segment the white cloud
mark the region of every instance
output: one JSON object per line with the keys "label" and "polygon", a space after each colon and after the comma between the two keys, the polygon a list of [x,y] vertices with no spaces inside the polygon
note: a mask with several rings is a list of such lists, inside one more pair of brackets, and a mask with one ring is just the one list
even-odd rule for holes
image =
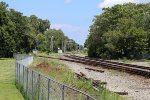
{"label": "white cloud", "polygon": [[51,27],[53,29],[57,29],[58,30],[59,29],[69,31],[79,31],[81,29],[77,26],[75,26],[67,24],[52,24]]}
{"label": "white cloud", "polygon": [[150,0],[136,0],[140,3],[146,3],[150,2]]}
{"label": "white cloud", "polygon": [[122,4],[131,2],[134,3],[138,3],[144,0],[105,0],[99,4],[99,8],[102,8],[111,7],[117,4]]}
{"label": "white cloud", "polygon": [[65,0],[66,5],[67,4],[71,3],[71,0]]}

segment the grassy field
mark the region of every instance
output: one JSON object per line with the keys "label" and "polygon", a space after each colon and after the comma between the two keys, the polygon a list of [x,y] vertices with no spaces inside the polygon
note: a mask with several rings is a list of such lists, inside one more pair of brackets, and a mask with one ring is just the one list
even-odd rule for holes
{"label": "grassy field", "polygon": [[[124,98],[118,95],[111,92],[110,92],[104,88],[100,88],[99,91],[95,90],[92,85],[92,83],[93,82],[82,79],[78,80],[80,79],[75,78],[75,74],[70,70],[69,69],[66,65],[62,62],[58,60],[47,59],[41,58],[35,58],[34,63],[30,66],[35,69],[36,69],[36,70],[48,75],[66,84],[72,86],[70,87],[74,87],[80,90],[85,91],[90,94],[96,96],[97,96],[98,99],[105,100],[124,100]],[[41,63],[46,63],[45,65],[47,66],[42,66],[40,68],[39,64],[41,65]]]}
{"label": "grassy field", "polygon": [[[36,55],[39,56],[47,56],[60,57],[64,55],[62,52],[62,54],[56,53],[51,53],[41,52],[40,54],[40,52]],[[79,52],[77,53],[72,52],[69,52],[65,54],[74,54],[75,55],[84,57],[88,55],[87,54]]]}
{"label": "grassy field", "polygon": [[21,94],[18,90],[15,85],[15,61],[14,59],[10,59],[0,58],[0,100],[24,100]]}
{"label": "grassy field", "polygon": [[63,56],[63,54],[55,53],[50,53],[42,52],[40,53],[39,51],[39,53],[35,55],[40,56],[50,56],[55,57],[59,57]]}

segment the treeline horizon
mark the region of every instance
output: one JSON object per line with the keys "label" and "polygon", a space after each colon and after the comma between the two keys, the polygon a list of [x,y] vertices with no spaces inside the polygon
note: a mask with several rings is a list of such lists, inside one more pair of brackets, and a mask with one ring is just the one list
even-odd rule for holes
{"label": "treeline horizon", "polygon": [[[50,26],[50,21],[46,19],[42,20],[44,19],[39,18],[35,15],[32,15],[28,17],[23,15],[24,14],[20,12],[13,9],[7,8],[10,6],[4,2],[0,2],[0,57],[12,57],[13,55],[13,53],[28,53],[32,52],[32,50],[36,49],[43,52],[57,52],[57,49],[60,48],[60,49],[64,49],[64,46],[66,46],[66,50],[71,51],[71,50],[75,50],[78,48],[79,44],[77,44],[74,40],[70,39],[66,36],[64,34],[62,30],[51,29]],[[53,42],[53,48],[52,48],[51,44],[52,46],[51,42]],[[53,40],[52,38],[53,36]]]}
{"label": "treeline horizon", "polygon": [[142,56],[149,54],[150,52],[149,47],[150,49],[150,3],[143,4],[127,3],[126,4],[120,5],[119,4],[109,8],[103,8],[103,13],[99,15],[95,16],[93,23],[90,27],[89,35],[85,43],[85,47],[89,48],[88,49],[88,56],[92,57],[96,57],[104,59],[120,59],[124,58],[131,59],[140,59],[144,57]]}

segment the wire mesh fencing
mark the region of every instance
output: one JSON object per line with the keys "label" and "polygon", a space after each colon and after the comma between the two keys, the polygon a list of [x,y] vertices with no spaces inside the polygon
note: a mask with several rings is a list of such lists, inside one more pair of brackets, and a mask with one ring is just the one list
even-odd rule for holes
{"label": "wire mesh fencing", "polygon": [[42,74],[42,73],[37,72],[25,66],[18,63],[16,63],[16,80],[17,86],[19,86],[20,91],[23,92],[26,100],[95,100],[94,98],[87,94],[83,92],[76,89],[70,87],[59,82],[58,82],[55,80]]}

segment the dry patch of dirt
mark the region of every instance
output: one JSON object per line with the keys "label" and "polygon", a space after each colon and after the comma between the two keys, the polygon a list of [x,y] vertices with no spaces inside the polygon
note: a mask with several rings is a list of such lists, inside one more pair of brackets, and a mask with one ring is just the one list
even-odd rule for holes
{"label": "dry patch of dirt", "polygon": [[37,66],[37,68],[49,68],[50,67],[48,63],[47,62],[43,62],[41,63],[35,66]]}
{"label": "dry patch of dirt", "polygon": [[36,68],[44,70],[44,72],[48,73],[51,72],[59,72],[57,73],[61,72],[61,68],[56,67],[52,67],[49,63],[45,62],[43,62],[41,63],[37,65],[36,64]]}
{"label": "dry patch of dirt", "polygon": [[51,70],[52,72],[52,69],[50,65],[46,62],[43,62],[41,63],[37,65],[36,64],[36,68],[41,70],[45,72],[44,73],[48,74]]}

